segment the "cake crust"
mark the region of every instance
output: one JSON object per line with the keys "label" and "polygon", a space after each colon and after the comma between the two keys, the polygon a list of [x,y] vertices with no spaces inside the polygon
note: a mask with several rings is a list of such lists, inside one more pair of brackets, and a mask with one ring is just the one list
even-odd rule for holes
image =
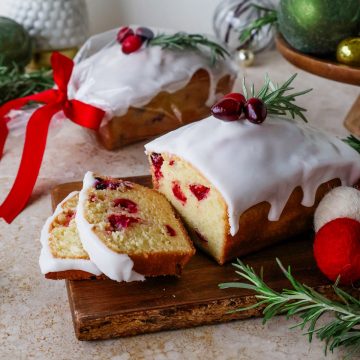
{"label": "cake crust", "polygon": [[[149,139],[194,121],[199,120],[209,115],[210,109],[206,104],[209,95],[210,83],[210,77],[208,71],[204,69],[199,69],[194,74],[188,83],[185,87],[173,93],[163,91],[158,94],[147,104],[141,108],[130,107],[125,115],[114,117],[105,125],[101,127],[97,133],[98,140],[107,150],[113,150],[138,141]],[[230,75],[225,75],[220,79],[216,85],[216,93],[220,93],[225,94],[231,91],[234,81]]]}

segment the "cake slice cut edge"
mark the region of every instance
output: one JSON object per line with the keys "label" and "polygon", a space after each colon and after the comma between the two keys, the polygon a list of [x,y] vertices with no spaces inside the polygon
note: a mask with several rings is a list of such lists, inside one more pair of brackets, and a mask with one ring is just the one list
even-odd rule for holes
{"label": "cake slice cut edge", "polygon": [[67,195],[57,206],[54,212],[46,221],[42,229],[40,240],[42,246],[39,261],[40,269],[47,279],[60,280],[66,279],[69,280],[82,280],[96,278],[103,278],[101,271],[91,262],[81,243],[77,230],[74,218],[77,204],[78,192],[74,191]]}
{"label": "cake slice cut edge", "polygon": [[77,224],[81,241],[91,259],[103,273],[111,279],[118,281],[129,281],[144,280],[144,276],[180,275],[183,268],[196,251],[181,222],[177,217],[171,205],[162,194],[140,185],[125,180],[97,175],[91,172],[87,172],[84,178],[83,187],[79,195],[79,200],[75,219]]}

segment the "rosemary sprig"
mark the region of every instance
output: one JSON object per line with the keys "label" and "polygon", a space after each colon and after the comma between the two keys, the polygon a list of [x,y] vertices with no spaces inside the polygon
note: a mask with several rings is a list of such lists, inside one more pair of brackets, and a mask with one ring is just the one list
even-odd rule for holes
{"label": "rosemary sprig", "polygon": [[[354,354],[360,351],[360,301],[339,288],[337,283],[333,284],[333,289],[340,301],[335,301],[328,299],[313,289],[306,285],[299,283],[292,275],[290,266],[285,270],[279,259],[275,259],[283,273],[292,285],[293,289],[283,289],[280,293],[272,289],[263,281],[261,270],[261,276],[257,275],[252,267],[243,263],[239,260],[233,264],[237,269],[236,273],[249,282],[236,282],[219,284],[220,289],[231,288],[236,288],[249,289],[256,292],[256,298],[260,301],[255,304],[248,307],[235,310],[234,312],[246,310],[259,307],[263,307],[264,323],[276,315],[281,314],[285,314],[288,318],[293,315],[300,315],[301,321],[290,328],[307,328],[306,333],[311,343],[314,334],[325,343],[324,349],[326,354],[329,349],[332,353],[335,348],[342,346],[350,350],[349,355]],[[326,324],[317,326],[317,322],[322,315],[329,312],[335,315],[333,320]]]}
{"label": "rosemary sprig", "polygon": [[43,70],[39,70],[29,73],[24,73],[20,67],[15,64],[10,67],[0,64],[0,106],[9,101],[17,98],[22,97],[45,90],[50,88],[54,85],[51,71]]}
{"label": "rosemary sprig", "polygon": [[[295,104],[296,98],[313,90],[309,89],[300,92],[286,93],[294,89],[290,86],[297,75],[296,73],[281,85],[272,83],[267,74],[265,77],[265,82],[261,89],[255,94],[254,84],[252,85],[250,91],[251,97],[256,97],[262,100],[266,104],[268,114],[278,115],[282,116],[289,115],[294,119],[296,116],[300,117],[303,121],[308,122],[304,114],[307,110]],[[246,98],[248,98],[248,92],[244,77],[243,82],[243,93]]]}
{"label": "rosemary sprig", "polygon": [[147,42],[151,46],[160,46],[165,49],[180,50],[189,49],[201,51],[209,50],[210,54],[211,64],[214,64],[218,59],[223,58],[230,55],[228,51],[217,43],[207,39],[205,36],[197,34],[188,34],[179,32],[172,35],[164,34],[159,34]]}
{"label": "rosemary sprig", "polygon": [[359,153],[360,153],[360,140],[355,137],[356,136],[351,135],[344,139],[343,140],[343,141],[352,147]]}
{"label": "rosemary sprig", "polygon": [[239,36],[239,40],[241,44],[245,43],[258,33],[265,25],[270,25],[269,30],[270,32],[272,27],[277,21],[277,11],[275,10],[260,6],[256,4],[250,4],[258,10],[258,18],[251,22],[246,28],[241,31]]}

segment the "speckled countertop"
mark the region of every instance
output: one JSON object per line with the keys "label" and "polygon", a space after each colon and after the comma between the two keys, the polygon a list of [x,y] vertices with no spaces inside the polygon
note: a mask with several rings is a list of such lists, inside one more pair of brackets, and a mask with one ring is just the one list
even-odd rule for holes
{"label": "speckled countertop", "polygon": [[[281,316],[262,326],[261,319],[255,319],[224,324],[97,342],[78,342],[74,335],[64,282],[45,280],[39,271],[38,260],[40,248],[39,235],[42,225],[51,212],[49,191],[56,184],[81,179],[86,169],[110,175],[125,176],[148,174],[148,170],[143,150],[143,142],[116,152],[108,152],[97,147],[89,134],[67,121],[62,127],[51,130],[41,172],[31,202],[22,214],[9,226],[0,219],[0,359],[108,359],[117,360],[140,359],[280,359],[324,359],[322,344],[315,339],[311,345],[300,330],[289,330],[290,322]],[[343,120],[359,92],[359,88],[320,78],[297,69],[284,60],[275,52],[267,52],[258,57],[256,65],[244,70],[248,80],[260,85],[266,71],[274,81],[283,81],[295,72],[299,73],[296,83],[298,89],[313,87],[313,93],[302,98],[300,102],[308,109],[308,116],[311,122],[340,136],[348,134],[342,126]],[[21,137],[10,137],[5,155],[0,164],[0,201],[5,197],[15,176],[23,141]],[[337,359],[342,357],[342,353],[338,351],[326,359]]]}

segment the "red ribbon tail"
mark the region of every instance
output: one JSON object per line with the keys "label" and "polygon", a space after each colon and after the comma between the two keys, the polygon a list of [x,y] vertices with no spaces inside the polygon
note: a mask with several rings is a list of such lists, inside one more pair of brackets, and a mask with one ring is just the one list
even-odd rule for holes
{"label": "red ribbon tail", "polygon": [[9,130],[8,129],[6,120],[4,118],[0,118],[0,159],[1,159],[3,154],[5,145]]}
{"label": "red ribbon tail", "polygon": [[30,118],[27,126],[22,158],[16,178],[11,190],[3,203],[0,207],[0,218],[3,218],[7,223],[11,223],[23,209],[26,205],[30,197],[39,173],[47,140],[48,129],[52,118],[57,112],[61,110],[61,104],[57,103],[48,104],[36,110]]}

